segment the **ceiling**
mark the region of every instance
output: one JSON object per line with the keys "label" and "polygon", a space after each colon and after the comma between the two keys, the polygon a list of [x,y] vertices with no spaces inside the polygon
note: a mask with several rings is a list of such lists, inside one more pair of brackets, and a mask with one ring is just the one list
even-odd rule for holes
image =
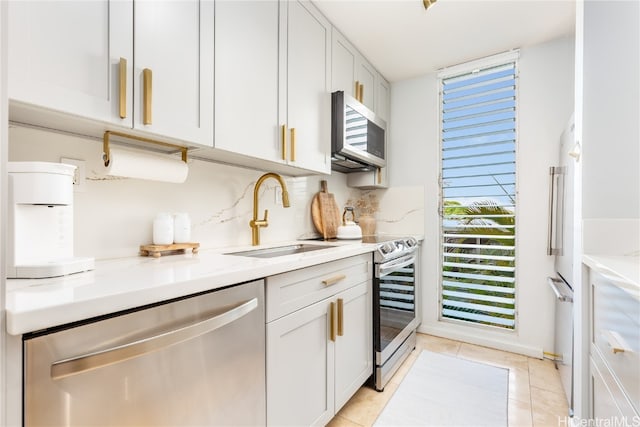
{"label": "ceiling", "polygon": [[326,16],[389,81],[397,81],[419,76],[449,66],[516,48],[520,48],[545,42],[564,35],[573,34],[575,27],[575,0],[439,0],[426,11],[421,0],[315,0],[315,4]]}

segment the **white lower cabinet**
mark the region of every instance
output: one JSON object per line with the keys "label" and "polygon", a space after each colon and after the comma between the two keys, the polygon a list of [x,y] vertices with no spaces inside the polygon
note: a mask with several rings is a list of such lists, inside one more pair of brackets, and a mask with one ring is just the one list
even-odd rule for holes
{"label": "white lower cabinet", "polygon": [[267,307],[271,303],[281,307],[286,300],[295,301],[304,300],[306,295],[315,295],[316,299],[301,308],[292,307],[289,312],[270,321],[270,317],[279,315],[274,311],[267,313],[267,425],[326,425],[372,373],[371,254],[366,254],[272,277],[267,279]]}
{"label": "white lower cabinet", "polygon": [[594,271],[590,271],[591,295],[592,310],[591,315],[590,372],[589,396],[591,411],[590,416],[597,420],[605,419],[618,425],[629,425],[640,420],[640,301],[634,291]]}

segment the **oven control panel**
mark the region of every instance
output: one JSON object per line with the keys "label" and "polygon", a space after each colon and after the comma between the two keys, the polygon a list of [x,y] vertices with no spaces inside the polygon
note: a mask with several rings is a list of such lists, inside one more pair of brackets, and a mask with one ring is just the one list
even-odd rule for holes
{"label": "oven control panel", "polygon": [[380,262],[402,256],[414,252],[418,244],[417,240],[412,237],[397,239],[379,243],[376,253],[376,262]]}

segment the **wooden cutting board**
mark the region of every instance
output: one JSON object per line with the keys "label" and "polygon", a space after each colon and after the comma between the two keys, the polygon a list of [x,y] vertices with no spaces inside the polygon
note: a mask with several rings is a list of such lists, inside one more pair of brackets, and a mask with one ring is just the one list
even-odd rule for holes
{"label": "wooden cutting board", "polygon": [[324,180],[321,181],[321,191],[315,195],[312,200],[311,207],[312,220],[318,232],[322,234],[325,240],[336,238],[337,232],[337,228],[340,224],[340,212],[333,194],[328,192],[327,187],[327,182]]}

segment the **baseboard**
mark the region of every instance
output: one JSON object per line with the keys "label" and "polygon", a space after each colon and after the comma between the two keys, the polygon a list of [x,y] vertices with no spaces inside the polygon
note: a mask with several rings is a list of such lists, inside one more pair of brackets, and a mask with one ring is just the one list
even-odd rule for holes
{"label": "baseboard", "polygon": [[521,344],[514,342],[512,336],[506,336],[502,337],[486,334],[479,334],[477,330],[467,332],[458,330],[444,326],[430,326],[422,324],[418,329],[418,332],[443,338],[455,340],[477,345],[514,353],[524,355],[530,357],[541,359],[543,358],[543,349]]}

